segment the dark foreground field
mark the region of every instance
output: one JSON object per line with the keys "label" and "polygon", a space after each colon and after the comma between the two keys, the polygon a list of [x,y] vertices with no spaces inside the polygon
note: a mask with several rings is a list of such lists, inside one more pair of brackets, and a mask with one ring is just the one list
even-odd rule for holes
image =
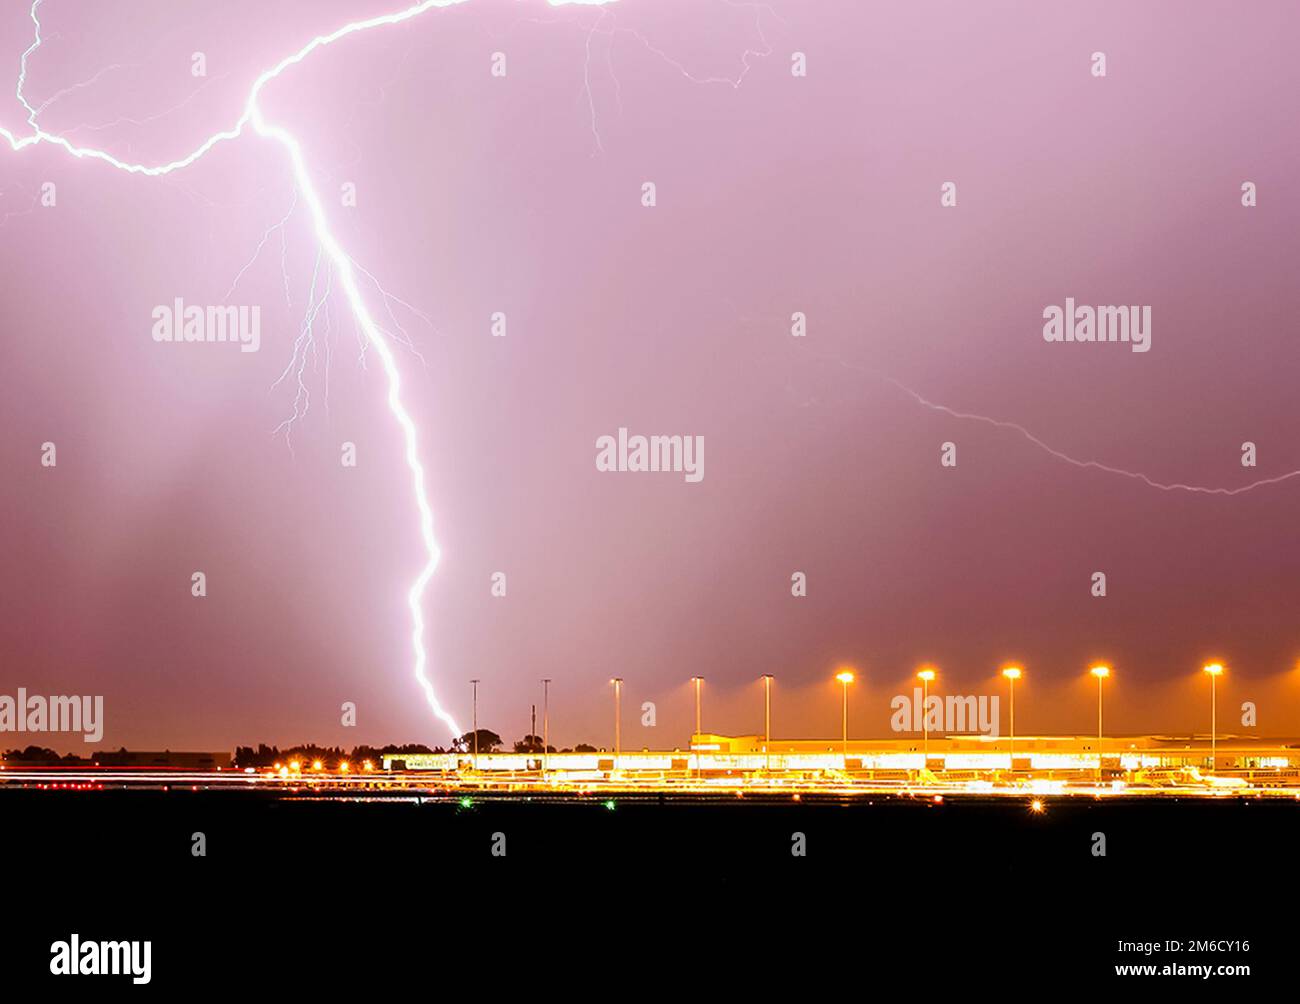
{"label": "dark foreground field", "polygon": [[[149,939],[153,954],[153,991],[114,976],[131,995],[181,988],[284,988],[362,978],[378,991],[391,981],[472,977],[488,996],[496,980],[553,977],[558,964],[580,975],[640,966],[661,974],[714,969],[723,977],[790,967],[808,974],[847,967],[859,978],[919,979],[933,989],[980,972],[990,988],[1043,977],[1064,985],[1119,980],[1114,965],[1171,962],[1251,965],[1232,993],[1290,980],[1300,801],[1097,801],[1048,798],[1040,815],[1024,800],[982,799],[766,802],[748,797],[713,802],[629,799],[553,802],[477,798],[468,806],[455,802],[291,800],[272,793],[157,791],[48,792],[0,789],[0,844],[5,889],[0,960],[9,987],[46,977],[51,943],[75,932],[83,939]],[[1119,952],[1119,941],[1184,943],[1182,953]],[[1249,948],[1193,955],[1193,941],[1249,942]],[[98,992],[110,978],[82,979],[78,993]],[[192,855],[196,832],[205,835],[206,857]],[[1106,855],[1094,856],[1095,834],[1104,834]]]}

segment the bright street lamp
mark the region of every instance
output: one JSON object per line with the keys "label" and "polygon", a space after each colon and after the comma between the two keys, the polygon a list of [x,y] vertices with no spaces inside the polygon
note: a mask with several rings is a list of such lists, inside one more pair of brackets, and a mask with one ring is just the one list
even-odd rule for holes
{"label": "bright street lamp", "polygon": [[937,678],[934,668],[926,667],[918,671],[917,677],[923,681],[923,701],[922,705],[923,733],[923,744],[925,764],[925,768],[928,769],[928,691],[929,683]]}
{"label": "bright street lamp", "polygon": [[1097,680],[1098,686],[1098,765],[1097,778],[1100,783],[1102,773],[1101,758],[1102,754],[1101,749],[1103,738],[1102,700],[1103,682],[1110,674],[1110,667],[1103,665],[1091,667],[1090,672]]}
{"label": "bright street lamp", "polygon": [[1008,680],[1010,703],[1010,758],[1011,772],[1014,780],[1014,740],[1015,736],[1014,719],[1014,682],[1022,677],[1022,669],[1017,666],[1008,666],[1001,670],[1002,676]]}
{"label": "bright street lamp", "polygon": [[1211,680],[1211,694],[1212,716],[1211,739],[1212,743],[1211,768],[1212,774],[1217,765],[1217,724],[1216,689],[1215,685],[1218,677],[1224,672],[1224,667],[1218,663],[1212,663],[1204,666],[1203,671],[1209,675]]}
{"label": "bright street lamp", "polygon": [[854,682],[855,676],[851,671],[843,670],[835,677],[842,685],[842,767],[847,771],[847,685]]}

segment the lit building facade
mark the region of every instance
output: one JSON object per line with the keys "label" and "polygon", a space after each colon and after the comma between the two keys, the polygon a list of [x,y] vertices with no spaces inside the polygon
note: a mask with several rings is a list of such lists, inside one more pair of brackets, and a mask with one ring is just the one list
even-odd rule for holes
{"label": "lit building facade", "polygon": [[[1210,737],[1138,736],[1134,737],[1024,736],[930,735],[927,756],[921,736],[847,742],[775,739],[765,745],[762,735],[731,736],[696,734],[688,750],[623,752],[616,758],[612,752],[550,754],[545,763],[550,774],[597,777],[608,773],[712,777],[768,772],[794,776],[820,776],[829,773],[867,776],[875,780],[906,780],[928,771],[950,777],[1029,773],[1046,778],[1098,772],[1109,779],[1156,780],[1162,772],[1213,771],[1217,774],[1238,775],[1251,781],[1300,784],[1300,739],[1259,739],[1220,735],[1216,741],[1212,765]],[[472,754],[386,755],[383,769],[456,773],[473,769]],[[542,770],[544,760],[539,754],[479,753],[478,771],[517,773]]]}

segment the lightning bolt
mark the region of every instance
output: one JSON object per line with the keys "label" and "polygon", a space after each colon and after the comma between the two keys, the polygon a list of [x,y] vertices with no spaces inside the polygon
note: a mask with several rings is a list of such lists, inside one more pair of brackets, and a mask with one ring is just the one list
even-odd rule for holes
{"label": "lightning bolt", "polygon": [[1096,470],[1137,481],[1149,487],[1163,491],[1210,495],[1233,496],[1249,492],[1258,488],[1278,484],[1300,477],[1300,470],[1295,470],[1271,477],[1263,478],[1235,488],[1214,487],[1174,482],[1160,482],[1141,472],[1124,469],[1093,460],[1078,459],[1050,445],[1020,424],[975,413],[961,412],[943,404],[931,401],[893,378],[879,377],[900,390],[927,409],[961,420],[974,421],[997,428],[1012,431],[1052,457],[1081,469]]}
{"label": "lightning bolt", "polygon": [[[23,94],[29,59],[42,45],[39,9],[43,0],[34,0],[29,12],[34,26],[34,41],[21,56],[16,95],[26,112],[30,133],[20,136],[0,125],[0,134],[15,152],[41,144],[58,147],[76,159],[97,161],[128,174],[160,178],[191,166],[220,144],[240,138],[247,129],[283,147],[296,181],[296,196],[308,209],[317,241],[343,290],[356,323],[381,362],[387,384],[387,405],[403,436],[405,461],[410,474],[426,561],[406,596],[412,622],[411,642],[414,654],[414,675],[434,714],[458,737],[462,730],[439,702],[427,673],[428,658],[424,643],[425,625],[422,607],[425,591],[442,555],[434,530],[434,520],[426,489],[426,474],[420,458],[417,428],[402,399],[400,374],[389,340],[373,318],[358,287],[357,267],[330,230],[329,222],[311,178],[299,142],[287,130],[266,120],[258,101],[265,86],[316,51],[353,34],[403,23],[432,10],[455,6],[468,0],[424,0],[396,12],[348,23],[332,32],[315,38],[262,73],[254,81],[240,115],[231,127],[211,134],[187,155],[169,162],[153,165],[125,162],[103,150],[79,145],[38,125],[39,107],[34,107]],[[616,0],[547,0],[551,6],[583,5],[603,6]]]}
{"label": "lightning bolt", "polygon": [[1077,458],[1051,445],[1020,424],[977,413],[960,411],[949,406],[929,399],[896,379],[874,370],[839,359],[825,359],[843,368],[864,374],[896,388],[923,408],[960,420],[980,423],[995,428],[1013,432],[1053,458],[1080,469],[1097,471],[1133,480],[1160,491],[1232,497],[1250,492],[1260,488],[1280,484],[1300,477],[1300,470],[1293,470],[1231,488],[1159,481],[1140,471],[1124,469],[1095,460]]}

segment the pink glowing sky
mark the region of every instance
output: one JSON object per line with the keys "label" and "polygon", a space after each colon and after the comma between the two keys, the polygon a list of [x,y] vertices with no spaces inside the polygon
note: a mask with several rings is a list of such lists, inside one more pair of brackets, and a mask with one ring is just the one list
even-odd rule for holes
{"label": "pink glowing sky", "polygon": [[[1202,659],[1223,658],[1229,699],[1259,701],[1261,734],[1300,731],[1295,531],[1300,479],[1228,498],[1172,493],[1058,461],[1013,432],[925,410],[878,373],[951,407],[1018,423],[1063,452],[1171,481],[1230,487],[1300,468],[1295,380],[1297,12],[1288,4],[998,4],[624,0],[607,9],[474,0],[317,51],[265,89],[263,111],[299,138],[341,244],[404,305],[392,307],[423,359],[398,349],[407,402],[418,424],[443,557],[426,602],[433,685],[468,729],[470,677],[481,678],[479,721],[513,739],[525,733],[540,677],[552,677],[552,735],[560,744],[612,742],[610,676],[625,677],[625,747],[684,745],[692,720],[689,676],[707,677],[705,728],[736,733],[761,729],[760,674],[777,675],[776,733],[832,736],[838,729],[836,666],[854,663],[853,731],[887,735],[890,702],[920,661],[937,662],[946,692],[992,693],[1003,659],[1025,664],[1018,731],[1090,729],[1088,661],[1103,657],[1117,668],[1107,723],[1118,731],[1207,729]],[[149,311],[176,298],[217,304],[294,197],[282,149],[250,133],[167,178],[132,177],[49,146],[0,151],[0,256],[4,341],[0,693],[104,694],[107,747],[229,748],[240,742],[446,742],[412,678],[406,591],[423,562],[414,506],[381,371],[337,295],[304,375],[311,406],[287,440],[271,433],[294,410],[293,380],[273,389],[303,321],[316,247],[301,204],[282,231],[273,234],[231,300],[263,306],[261,352],[152,342]],[[170,161],[236,120],[256,74],[316,35],[402,2],[46,2],[26,85],[32,99],[44,129],[136,162]],[[1153,305],[1153,349],[1043,343],[1041,310],[1065,300]],[[705,479],[597,472],[594,440],[619,429],[706,437]],[[0,13],[0,64],[14,81],[32,29],[25,2]],[[0,744],[84,748],[76,738],[4,735]],[[0,103],[0,125],[25,135],[25,113],[14,97]],[[958,443],[958,469],[939,467],[939,443]],[[958,208],[940,209],[939,185],[958,182]],[[1259,444],[1258,469],[1240,467],[1242,441]],[[1110,595],[1093,599],[1089,574],[1107,571]],[[790,597],[792,571],[808,573],[809,597]],[[1259,207],[1240,206],[1241,181],[1259,185]],[[358,444],[359,467],[340,467],[342,441]],[[789,336],[794,310],[808,313],[808,338]],[[193,570],[207,572],[209,596],[189,596]],[[640,702],[657,702],[658,726],[639,725]],[[492,312],[508,314],[507,338],[489,337]],[[358,727],[340,726],[341,702],[357,702]],[[44,441],[58,444],[58,468],[39,466]],[[490,596],[492,572],[508,573],[508,597]],[[1108,77],[1089,75],[1093,51],[1107,52]],[[507,78],[489,75],[492,52],[507,53]],[[791,77],[793,51],[807,52],[808,77]],[[36,204],[43,182],[57,185],[57,207]],[[192,52],[206,53],[208,77],[190,76]],[[639,205],[645,180],[657,183],[658,206]],[[346,181],[357,184],[357,208],[338,204]]]}

